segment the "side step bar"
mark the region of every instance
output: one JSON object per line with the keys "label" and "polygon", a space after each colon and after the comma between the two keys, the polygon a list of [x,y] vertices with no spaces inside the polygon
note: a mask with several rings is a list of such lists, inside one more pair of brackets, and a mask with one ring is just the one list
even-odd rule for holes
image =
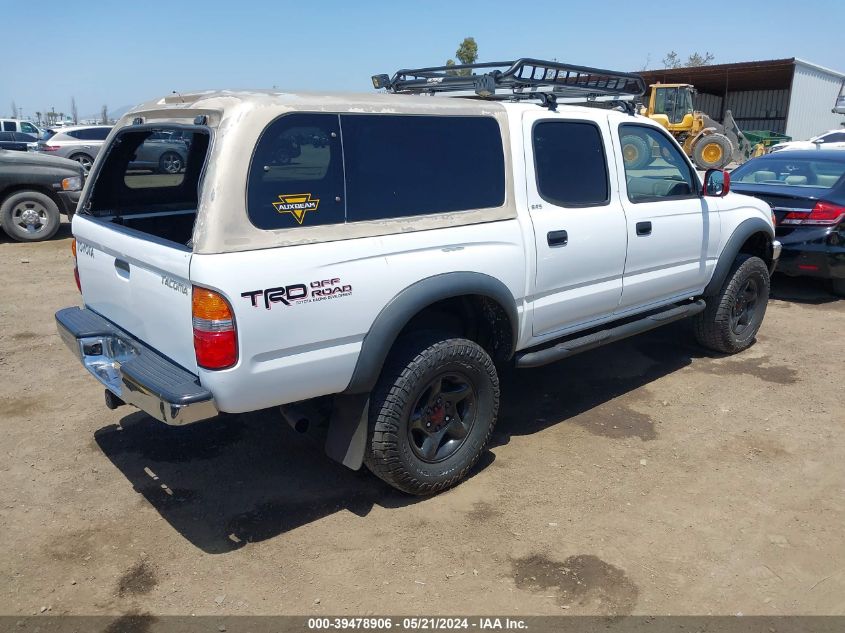
{"label": "side step bar", "polygon": [[635,320],[579,337],[567,340],[550,347],[534,351],[526,351],[516,355],[516,364],[517,368],[529,368],[542,366],[579,353],[585,351],[653,329],[671,322],[692,316],[704,310],[706,306],[704,299],[700,299],[691,303],[671,307]]}

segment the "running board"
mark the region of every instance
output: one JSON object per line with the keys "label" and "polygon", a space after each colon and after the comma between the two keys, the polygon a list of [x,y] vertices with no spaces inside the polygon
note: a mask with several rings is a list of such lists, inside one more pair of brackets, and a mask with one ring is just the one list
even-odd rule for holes
{"label": "running board", "polygon": [[517,368],[528,368],[542,366],[579,353],[653,329],[671,322],[692,316],[704,310],[707,305],[702,298],[694,302],[678,306],[674,306],[635,320],[579,337],[562,342],[554,346],[534,351],[526,351],[517,355],[516,364]]}

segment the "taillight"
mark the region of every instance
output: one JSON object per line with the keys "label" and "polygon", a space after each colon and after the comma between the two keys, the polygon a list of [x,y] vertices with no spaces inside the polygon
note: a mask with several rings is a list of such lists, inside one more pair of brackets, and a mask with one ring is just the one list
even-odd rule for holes
{"label": "taillight", "polygon": [[78,269],[77,254],[77,243],[75,237],[71,243],[71,249],[74,260],[74,266],[73,273],[76,285],[81,294],[81,284],[80,277]]}
{"label": "taillight", "polygon": [[803,224],[830,225],[838,224],[845,216],[845,206],[839,205],[823,201],[818,201],[808,217]]}
{"label": "taillight", "polygon": [[782,219],[781,224],[800,225],[835,225],[845,218],[845,206],[839,205],[824,201],[818,201],[813,209],[802,210],[800,211],[795,210],[791,211]]}
{"label": "taillight", "polygon": [[192,310],[194,345],[197,363],[201,368],[216,370],[233,366],[238,361],[238,351],[237,336],[233,314],[230,305],[222,295],[211,290],[194,286],[192,290]]}
{"label": "taillight", "polygon": [[41,151],[49,152],[58,151],[60,148],[60,146],[41,145],[39,149]]}

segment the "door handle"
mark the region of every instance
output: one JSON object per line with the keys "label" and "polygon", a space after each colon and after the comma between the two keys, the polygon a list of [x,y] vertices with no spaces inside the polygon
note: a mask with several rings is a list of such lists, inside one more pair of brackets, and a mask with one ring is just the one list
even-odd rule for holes
{"label": "door handle", "polygon": [[649,221],[645,221],[636,223],[636,234],[639,236],[646,236],[651,234],[652,230],[652,223]]}
{"label": "door handle", "polygon": [[118,275],[125,278],[128,278],[130,274],[130,267],[128,262],[124,260],[116,258],[114,262],[114,266]]}
{"label": "door handle", "polygon": [[550,247],[555,247],[566,246],[568,243],[568,234],[566,230],[561,230],[557,231],[552,231],[547,234],[547,242]]}

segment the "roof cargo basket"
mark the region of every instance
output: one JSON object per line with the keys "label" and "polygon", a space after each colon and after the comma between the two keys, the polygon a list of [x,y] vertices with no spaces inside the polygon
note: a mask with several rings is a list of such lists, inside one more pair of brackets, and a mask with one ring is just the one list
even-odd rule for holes
{"label": "roof cargo basket", "polygon": [[392,78],[385,74],[372,76],[373,86],[377,89],[383,88],[391,92],[411,94],[464,93],[470,96],[505,100],[536,99],[554,102],[559,96],[569,100],[594,100],[601,97],[614,99],[635,98],[645,93],[645,82],[639,75],[528,58],[513,61],[479,63],[400,70],[395,73]]}

